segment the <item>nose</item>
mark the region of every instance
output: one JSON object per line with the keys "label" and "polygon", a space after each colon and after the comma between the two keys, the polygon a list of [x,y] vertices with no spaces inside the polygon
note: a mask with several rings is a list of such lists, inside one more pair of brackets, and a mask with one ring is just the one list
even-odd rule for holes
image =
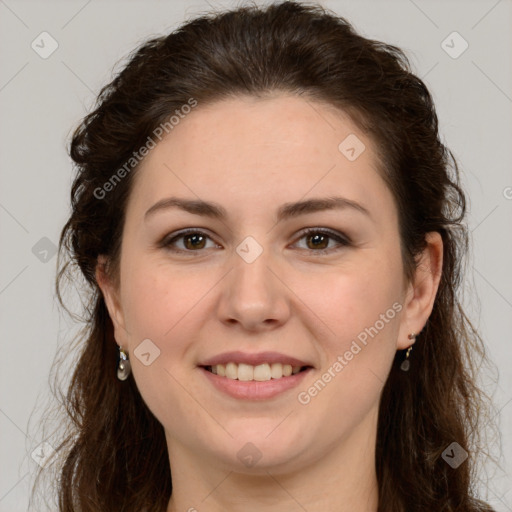
{"label": "nose", "polygon": [[260,331],[271,330],[285,323],[290,315],[290,289],[286,286],[277,266],[272,264],[268,251],[264,251],[256,260],[249,263],[242,258],[235,255],[233,268],[223,281],[223,287],[218,308],[218,316],[222,322],[231,325],[235,324],[247,331]]}

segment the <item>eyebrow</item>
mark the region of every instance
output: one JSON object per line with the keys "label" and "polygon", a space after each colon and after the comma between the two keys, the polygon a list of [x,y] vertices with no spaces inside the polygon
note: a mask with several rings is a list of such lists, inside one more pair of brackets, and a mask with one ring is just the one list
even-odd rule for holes
{"label": "eyebrow", "polygon": [[[337,196],[324,198],[316,198],[290,203],[283,204],[277,211],[277,221],[279,222],[283,220],[321,211],[337,209],[352,209],[372,218],[369,210],[359,203],[349,199]],[[172,208],[178,208],[195,215],[199,215],[213,218],[221,220],[225,220],[228,216],[226,209],[217,203],[174,197],[169,197],[159,201],[149,208],[144,215],[145,220],[156,212],[166,210]]]}

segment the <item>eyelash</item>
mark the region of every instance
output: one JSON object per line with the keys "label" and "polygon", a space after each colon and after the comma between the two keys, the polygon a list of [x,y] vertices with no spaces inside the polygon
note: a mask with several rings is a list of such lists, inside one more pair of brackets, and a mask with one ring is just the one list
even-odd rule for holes
{"label": "eyelash", "polygon": [[[332,252],[351,245],[351,241],[346,235],[324,228],[307,228],[302,232],[297,240],[298,241],[307,236],[313,234],[318,234],[325,235],[339,243],[338,247],[323,249],[304,249],[317,254],[324,254]],[[199,249],[196,251],[185,249],[177,249],[171,246],[176,241],[188,235],[193,234],[204,236],[211,240],[211,237],[206,233],[198,229],[190,228],[179,232],[170,238],[167,236],[160,242],[159,246],[175,253],[189,253],[200,252],[206,249]]]}

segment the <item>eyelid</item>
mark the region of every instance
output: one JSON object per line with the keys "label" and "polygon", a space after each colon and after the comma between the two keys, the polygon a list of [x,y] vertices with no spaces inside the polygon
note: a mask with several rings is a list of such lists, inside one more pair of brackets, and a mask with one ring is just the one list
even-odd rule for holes
{"label": "eyelid", "polygon": [[346,243],[351,243],[350,239],[345,233],[325,227],[317,226],[305,228],[298,233],[299,238],[311,233],[319,233],[326,234],[330,236]]}
{"label": "eyelid", "polygon": [[196,251],[187,250],[181,249],[177,249],[172,247],[171,243],[186,236],[190,234],[197,234],[202,235],[211,240],[218,245],[213,239],[209,232],[203,228],[185,228],[185,229],[174,232],[167,235],[163,237],[163,238],[158,244],[159,247],[178,253],[189,253],[198,252],[204,251],[204,249]]}
{"label": "eyelid", "polygon": [[[294,245],[300,240],[311,233],[318,234],[323,234],[336,241],[338,246],[325,249],[299,249],[311,253],[322,254],[336,251],[344,247],[352,245],[351,239],[343,233],[329,228],[317,226],[305,228],[298,233],[293,244]],[[198,249],[197,251],[173,248],[171,244],[189,234],[198,234],[206,237],[218,245],[206,229],[202,228],[186,228],[165,236],[158,244],[159,248],[163,248],[175,253],[186,253],[191,254],[196,252],[199,253],[203,252],[207,249]]]}

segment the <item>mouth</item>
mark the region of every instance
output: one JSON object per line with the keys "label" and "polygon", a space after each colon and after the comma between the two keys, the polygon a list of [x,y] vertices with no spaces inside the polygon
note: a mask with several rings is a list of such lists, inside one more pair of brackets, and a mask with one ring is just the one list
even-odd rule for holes
{"label": "mouth", "polygon": [[310,366],[295,366],[278,363],[264,363],[254,366],[242,363],[238,364],[233,362],[228,364],[205,365],[198,367],[209,384],[223,395],[240,400],[261,401],[273,398],[279,395],[286,396],[286,392],[298,386],[314,368]]}
{"label": "mouth", "polygon": [[264,363],[256,365],[241,363],[230,362],[226,364],[207,365],[201,367],[208,372],[222,378],[247,382],[255,381],[260,382],[283,379],[301,373],[313,367],[309,366],[294,366],[290,364],[272,363]]}

